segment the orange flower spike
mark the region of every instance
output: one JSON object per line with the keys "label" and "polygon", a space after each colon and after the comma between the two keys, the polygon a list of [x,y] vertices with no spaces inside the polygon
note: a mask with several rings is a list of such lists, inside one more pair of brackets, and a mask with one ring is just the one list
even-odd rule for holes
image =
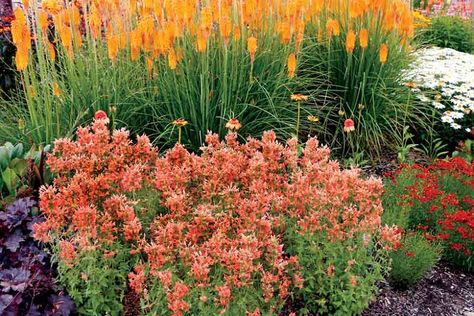
{"label": "orange flower spike", "polygon": [[281,39],[282,43],[286,45],[289,44],[290,41],[292,36],[291,27],[289,23],[287,22],[283,22],[281,25]]}
{"label": "orange flower spike", "polygon": [[339,22],[333,19],[329,19],[326,24],[326,32],[328,37],[337,36],[341,35],[340,34],[340,31]]}
{"label": "orange flower spike", "polygon": [[177,57],[174,49],[172,48],[171,48],[168,54],[168,64],[170,69],[175,70],[177,67]]}
{"label": "orange flower spike", "polygon": [[356,38],[356,34],[351,30],[347,32],[346,39],[346,49],[347,53],[352,54],[354,50],[355,46]]}
{"label": "orange flower spike", "polygon": [[197,51],[202,53],[202,52],[206,51],[207,45],[207,34],[206,30],[202,29],[201,28],[198,32],[197,39]]}
{"label": "orange flower spike", "polygon": [[153,60],[151,58],[147,57],[146,60],[146,64],[148,71],[149,74],[152,78],[154,74],[154,67]]}
{"label": "orange flower spike", "polygon": [[257,42],[257,38],[256,38],[252,36],[247,40],[247,48],[251,58],[252,63],[253,63],[258,46]]}
{"label": "orange flower spike", "polygon": [[38,14],[38,22],[42,32],[45,32],[49,25],[48,13],[44,11],[40,11]]}
{"label": "orange flower spike", "polygon": [[363,49],[367,48],[369,39],[368,34],[368,30],[365,28],[364,28],[360,30],[359,37],[359,42],[362,49]]}
{"label": "orange flower spike", "polygon": [[294,78],[295,76],[296,69],[297,65],[296,55],[293,53],[291,53],[288,58],[287,64],[288,70],[288,74],[289,78]]}
{"label": "orange flower spike", "polygon": [[110,60],[115,61],[117,57],[119,48],[119,36],[109,34],[107,37],[107,41],[108,55]]}
{"label": "orange flower spike", "polygon": [[17,49],[15,57],[15,61],[16,67],[18,71],[22,71],[26,69],[28,64],[29,54],[29,52],[27,48],[26,49],[22,47],[17,47]]}
{"label": "orange flower spike", "polygon": [[233,40],[237,42],[240,41],[241,37],[241,31],[239,26],[238,25],[234,27],[233,34]]}
{"label": "orange flower spike", "polygon": [[380,48],[380,50],[379,55],[381,64],[385,64],[387,60],[388,56],[388,48],[387,44],[383,43]]}
{"label": "orange flower spike", "polygon": [[224,44],[227,45],[229,37],[230,37],[232,30],[232,25],[231,21],[229,17],[225,16],[220,20],[219,27],[220,34],[224,41]]}
{"label": "orange flower spike", "polygon": [[55,61],[56,59],[56,53],[54,44],[53,44],[48,41],[47,43],[47,47],[48,49],[49,55],[52,61]]}

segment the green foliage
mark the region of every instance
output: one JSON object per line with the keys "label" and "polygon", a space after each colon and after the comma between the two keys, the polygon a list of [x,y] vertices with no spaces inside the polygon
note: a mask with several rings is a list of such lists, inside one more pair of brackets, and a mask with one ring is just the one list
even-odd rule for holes
{"label": "green foliage", "polygon": [[382,279],[388,264],[387,258],[371,237],[358,234],[346,240],[328,241],[328,236],[326,232],[316,232],[303,235],[289,230],[286,235],[286,239],[288,246],[287,252],[291,255],[296,255],[302,267],[302,276],[304,280],[303,287],[295,293],[295,304],[301,304],[301,311],[302,315],[311,314],[338,315],[356,315],[366,308],[377,291],[376,282]]}
{"label": "green foliage", "polygon": [[127,275],[131,268],[130,261],[131,256],[128,249],[124,248],[123,245],[113,244],[109,250],[115,254],[109,258],[104,257],[102,252],[92,250],[86,250],[79,254],[73,266],[60,261],[58,265],[59,282],[63,285],[76,304],[79,315],[92,315],[96,316],[105,315],[123,315],[123,309],[122,301],[126,289],[127,279]]}
{"label": "green foliage", "polygon": [[401,242],[403,246],[390,254],[392,264],[392,268],[390,272],[391,281],[397,286],[404,287],[414,284],[421,280],[426,273],[430,271],[440,258],[442,253],[442,247],[438,244],[429,242],[426,238],[419,234],[410,234],[405,235]]}
{"label": "green foliage", "polygon": [[474,31],[471,22],[455,16],[437,16],[432,18],[427,28],[420,29],[417,38],[420,43],[426,45],[431,45],[441,47],[451,48],[461,52],[470,53],[474,52]]}
{"label": "green foliage", "polygon": [[461,157],[470,163],[473,161],[474,157],[474,141],[468,139],[460,144],[459,148],[454,152],[453,153],[453,157]]}
{"label": "green foliage", "polygon": [[[38,151],[34,145],[28,152],[26,152],[22,143],[14,145],[8,142],[1,146],[0,147],[0,198],[5,198],[9,196],[14,199],[20,189],[30,185],[34,189],[38,189],[40,185],[46,182],[49,182],[49,174],[43,167],[44,154],[49,151],[49,145]],[[28,177],[28,173],[32,174]]]}
{"label": "green foliage", "polygon": [[0,196],[10,195],[15,196],[18,188],[21,186],[22,177],[25,175],[28,167],[28,162],[24,158],[24,149],[22,144],[20,143],[15,146],[8,142],[0,147]]}

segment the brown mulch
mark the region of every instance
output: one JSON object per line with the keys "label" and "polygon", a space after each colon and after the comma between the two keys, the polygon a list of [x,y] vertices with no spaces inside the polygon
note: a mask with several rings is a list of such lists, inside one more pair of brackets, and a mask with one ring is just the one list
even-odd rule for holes
{"label": "brown mulch", "polygon": [[141,315],[140,298],[138,294],[134,291],[128,287],[124,297],[124,310],[123,315],[126,316],[136,316]]}
{"label": "brown mulch", "polygon": [[389,283],[385,282],[380,284],[380,292],[376,299],[367,310],[362,313],[362,316],[421,316],[425,315],[446,316],[470,316],[474,315],[474,274],[464,272],[440,262],[423,280],[422,280],[411,288],[404,290],[393,288]]}

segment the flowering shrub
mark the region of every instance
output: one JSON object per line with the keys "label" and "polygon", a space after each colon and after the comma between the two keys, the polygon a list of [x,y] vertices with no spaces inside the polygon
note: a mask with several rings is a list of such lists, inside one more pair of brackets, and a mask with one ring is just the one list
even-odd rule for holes
{"label": "flowering shrub", "polygon": [[[104,305],[117,307],[108,313],[120,313],[120,296],[124,289],[120,282],[127,268],[129,286],[141,297],[143,312],[163,315],[214,315],[220,313],[235,315],[277,313],[292,292],[310,312],[323,311],[334,313],[340,310],[359,311],[373,294],[375,281],[381,278],[382,262],[386,250],[398,245],[399,236],[393,227],[381,227],[380,218],[382,210],[379,198],[382,191],[381,182],[374,179],[362,180],[357,170],[340,171],[338,163],[329,160],[329,148],[319,147],[317,139],[310,139],[299,158],[296,138],[285,145],[278,143],[274,132],[266,132],[260,140],[250,138],[246,144],[239,144],[236,133],[230,132],[222,143],[216,134],[208,134],[201,155],[191,154],[179,143],[159,159],[146,138],[140,137],[136,144],[131,144],[126,131],[116,131],[110,136],[106,126],[107,118],[97,118],[91,127],[79,129],[77,141],[58,140],[48,163],[57,176],[53,185],[41,190],[41,206],[46,218],[45,222],[35,226],[36,238],[51,242],[59,257],[61,278],[67,288],[82,288],[83,292],[69,291],[83,312],[94,313],[106,312]],[[317,257],[305,256],[305,245],[309,243]],[[99,290],[105,291],[101,298],[87,297],[86,288],[94,297]],[[111,269],[117,276],[111,280],[101,274],[111,275]],[[152,201],[141,197],[156,197]]]}
{"label": "flowering shrub", "polygon": [[423,49],[415,53],[416,60],[404,74],[404,80],[409,81],[415,84],[413,91],[418,99],[423,103],[430,105],[434,111],[442,113],[438,116],[442,122],[434,127],[440,134],[444,141],[451,144],[453,147],[460,141],[465,139],[471,135],[474,130],[474,56],[466,53],[462,53],[448,48],[440,48],[434,47]]}
{"label": "flowering shrub", "polygon": [[156,156],[156,152],[146,137],[138,137],[136,144],[130,144],[128,131],[119,130],[110,135],[107,125],[108,119],[105,114],[99,112],[93,126],[79,129],[77,133],[77,141],[66,139],[55,140],[53,153],[48,156],[48,165],[56,177],[52,185],[40,189],[40,207],[45,217],[45,222],[35,224],[35,237],[44,242],[51,242],[60,262],[59,267],[60,279],[78,305],[78,311],[89,315],[118,314],[122,307],[120,299],[125,289],[125,281],[134,258],[128,258],[130,251],[139,247],[138,242],[142,233],[141,223],[135,212],[133,197],[149,179]]}
{"label": "flowering shrub", "polygon": [[392,195],[393,199],[387,201],[387,209],[391,209],[392,213],[395,209],[407,209],[407,229],[421,231],[427,239],[440,241],[444,246],[444,257],[454,264],[465,267],[469,272],[474,269],[473,261],[474,239],[474,163],[469,163],[461,158],[453,158],[447,161],[440,160],[427,167],[416,165],[403,167],[393,178],[392,183],[387,185],[387,192],[397,192]]}

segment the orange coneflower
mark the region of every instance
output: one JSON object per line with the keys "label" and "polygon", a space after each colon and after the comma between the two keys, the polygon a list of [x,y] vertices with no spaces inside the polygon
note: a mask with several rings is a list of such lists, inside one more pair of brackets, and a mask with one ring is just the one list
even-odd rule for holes
{"label": "orange coneflower", "polygon": [[346,38],[346,51],[350,54],[352,54],[354,50],[355,46],[356,38],[356,34],[351,30],[347,33]]}
{"label": "orange coneflower", "polygon": [[388,48],[387,44],[383,43],[380,48],[380,62],[383,64],[385,64],[387,60],[388,56]]}
{"label": "orange coneflower", "polygon": [[296,57],[294,53],[291,53],[288,58],[287,64],[288,68],[288,74],[289,78],[294,78],[297,65],[297,62]]}
{"label": "orange coneflower", "polygon": [[359,40],[361,48],[363,49],[367,48],[368,44],[368,39],[369,41],[368,34],[368,30],[365,28],[364,28],[360,30],[359,36]]}

